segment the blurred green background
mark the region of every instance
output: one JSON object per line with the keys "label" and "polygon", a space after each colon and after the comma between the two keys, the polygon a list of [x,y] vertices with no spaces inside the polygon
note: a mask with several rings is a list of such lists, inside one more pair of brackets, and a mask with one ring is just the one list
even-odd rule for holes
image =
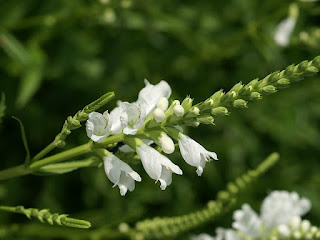
{"label": "blurred green background", "polygon": [[[257,77],[261,78],[274,71],[283,69],[290,64],[313,58],[320,54],[320,30],[319,26],[320,4],[316,3],[271,0],[267,1],[244,0],[218,1],[204,0],[200,1],[84,0],[48,0],[44,1],[34,0],[0,0],[0,91],[5,93],[7,109],[0,128],[0,170],[23,163],[25,153],[18,124],[11,116],[17,116],[24,122],[32,155],[36,154],[52,141],[61,128],[65,119],[108,91],[114,91],[117,97],[102,110],[112,110],[116,105],[116,100],[135,101],[146,77],[154,85],[164,78],[173,88],[172,99],[182,99],[189,94],[198,103],[222,88],[228,90],[239,81],[246,83]],[[26,207],[49,208],[52,212],[65,213],[91,221],[94,228],[107,227],[117,228],[119,223],[126,222],[133,225],[137,220],[158,216],[173,216],[199,209],[230,181],[250,168],[254,168],[270,153],[276,151],[281,155],[281,162],[241,197],[241,203],[247,202],[258,210],[263,198],[272,190],[284,190],[295,191],[312,201],[312,209],[307,217],[315,225],[320,225],[320,97],[319,76],[298,83],[271,96],[266,96],[260,101],[249,104],[249,108],[244,110],[233,109],[230,117],[216,118],[216,126],[203,126],[189,131],[189,135],[209,150],[217,152],[220,161],[207,164],[202,178],[197,176],[194,168],[185,163],[178,152],[169,157],[183,169],[183,176],[174,176],[172,185],[163,192],[147,175],[139,162],[132,162],[131,166],[141,175],[143,182],[136,184],[135,191],[121,198],[118,188],[113,188],[102,168],[88,168],[62,175],[40,176],[28,176],[0,182],[0,205],[22,205]],[[41,231],[38,224],[19,215],[0,212],[0,238],[7,239],[46,239],[43,234],[51,235],[48,229]],[[278,23],[288,16],[288,8],[291,3],[297,3],[300,12],[290,45],[286,48],[278,47],[273,40],[273,34]],[[68,137],[66,149],[85,143],[88,139],[82,127]],[[231,226],[232,213],[195,231],[213,233],[217,226]],[[31,226],[38,230],[39,236],[22,237],[24,231],[14,231],[20,226],[13,223]],[[53,227],[51,233],[61,230]],[[188,234],[179,238],[185,239]]]}

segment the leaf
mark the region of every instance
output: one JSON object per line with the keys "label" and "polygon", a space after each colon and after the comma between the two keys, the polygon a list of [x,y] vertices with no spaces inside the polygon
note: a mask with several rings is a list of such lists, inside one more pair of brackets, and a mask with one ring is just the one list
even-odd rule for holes
{"label": "leaf", "polygon": [[43,73],[44,55],[40,49],[36,47],[35,47],[31,49],[32,57],[32,61],[31,65],[27,68],[22,77],[20,81],[20,86],[18,92],[18,96],[16,102],[17,106],[20,108],[24,107],[30,100],[34,95],[40,87],[43,79]]}
{"label": "leaf", "polygon": [[72,161],[54,164],[47,165],[43,167],[38,171],[35,173],[38,174],[38,173],[47,175],[48,174],[63,174],[76,170],[80,168],[89,167],[97,167],[101,164],[101,160],[99,158],[95,157],[89,157],[89,158],[82,160]]}
{"label": "leaf", "polygon": [[11,117],[18,121],[19,125],[20,125],[21,135],[23,142],[26,152],[25,164],[27,167],[30,161],[30,153],[28,145],[28,143],[25,132],[24,126],[20,119],[16,117],[12,116],[14,117]]}
{"label": "leaf", "polygon": [[0,125],[2,122],[2,118],[4,117],[6,108],[5,99],[5,95],[3,92],[1,96],[0,107]]}

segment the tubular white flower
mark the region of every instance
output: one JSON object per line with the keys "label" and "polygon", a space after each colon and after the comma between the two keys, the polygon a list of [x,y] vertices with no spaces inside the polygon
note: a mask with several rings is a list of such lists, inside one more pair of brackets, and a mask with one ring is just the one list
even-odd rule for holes
{"label": "tubular white flower", "polygon": [[155,120],[155,121],[159,123],[159,122],[163,122],[165,118],[165,114],[163,110],[160,108],[156,108],[153,113],[153,117]]}
{"label": "tubular white flower", "polygon": [[233,215],[234,221],[232,225],[233,227],[234,228],[238,230],[246,236],[251,237],[259,237],[260,235],[261,225],[261,221],[258,216],[256,212],[247,204],[243,204],[245,205],[242,205],[242,209],[240,210],[235,211]]}
{"label": "tubular white flower", "polygon": [[261,209],[261,217],[264,226],[267,232],[269,232],[277,226],[281,224],[288,224],[294,216],[301,216],[310,211],[311,205],[310,201],[304,198],[300,199],[297,193],[295,192],[290,193],[286,191],[274,191],[267,197],[266,197],[262,204]]}
{"label": "tubular white flower", "polygon": [[183,116],[185,112],[183,107],[180,105],[175,105],[173,108],[173,113],[178,117],[179,117]]}
{"label": "tubular white flower", "polygon": [[178,141],[181,154],[183,158],[188,164],[192,166],[197,167],[196,173],[200,176],[201,176],[203,172],[203,168],[205,167],[206,161],[210,161],[211,159],[218,160],[217,154],[214,152],[210,152],[205,149],[205,148],[195,141],[186,135],[179,133],[179,141]]}
{"label": "tubular white flower", "polygon": [[154,85],[150,84],[145,78],[145,82],[146,86],[139,92],[138,100],[137,102],[141,103],[141,105],[145,108],[146,116],[150,115],[156,107],[156,106],[158,102],[162,97],[169,98],[171,94],[171,89],[169,85],[166,81],[162,80],[158,84]]}
{"label": "tubular white flower", "polygon": [[173,153],[175,149],[174,143],[172,139],[166,134],[162,132],[159,140],[160,145],[164,153],[169,154]]}
{"label": "tubular white flower", "polygon": [[132,169],[129,165],[122,161],[114,155],[110,153],[107,157],[103,157],[105,172],[110,181],[114,183],[114,187],[117,186],[119,187],[121,196],[124,196],[128,190],[132,192],[135,188],[135,181],[141,182],[141,178],[139,174]]}
{"label": "tubular white flower", "polygon": [[137,147],[137,153],[141,160],[144,168],[148,175],[153,179],[160,182],[161,183],[160,188],[165,191],[165,188],[171,184],[172,180],[172,173],[176,173],[177,174],[182,175],[182,171],[178,166],[171,162],[168,158],[161,154],[153,148],[145,144],[141,144],[143,145]]}
{"label": "tubular white flower", "polygon": [[140,128],[144,125],[144,121],[146,117],[145,110],[141,105],[140,103],[133,103],[123,102],[122,104],[121,102],[122,113],[121,111],[120,117],[121,125],[123,129],[123,133],[129,135],[135,135],[139,128]]}
{"label": "tubular white flower", "polygon": [[279,46],[284,47],[288,46],[290,41],[290,38],[296,24],[296,18],[294,17],[288,17],[280,22],[279,25],[278,25],[274,35],[274,40]]}
{"label": "tubular white flower", "polygon": [[95,142],[101,142],[109,135],[111,128],[112,122],[109,114],[106,110],[103,114],[96,112],[91,112],[88,117],[88,119],[86,123],[86,128],[87,136]]}
{"label": "tubular white flower", "polygon": [[164,97],[161,97],[157,103],[157,108],[159,108],[163,110],[164,111],[166,111],[168,108],[169,103],[168,102],[168,98]]}

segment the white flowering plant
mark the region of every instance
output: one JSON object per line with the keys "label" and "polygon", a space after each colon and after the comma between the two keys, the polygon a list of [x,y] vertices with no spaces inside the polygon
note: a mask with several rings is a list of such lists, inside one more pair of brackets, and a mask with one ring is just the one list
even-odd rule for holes
{"label": "white flowering plant", "polygon": [[[320,30],[317,24],[320,11],[317,0],[280,1],[208,1],[196,2],[112,0],[84,1],[72,0],[65,2],[26,0],[21,2],[7,1],[1,5],[0,48],[0,70],[1,79],[0,118],[1,151],[0,172],[0,239],[75,239],[86,240],[120,239],[143,240],[166,239],[219,240],[265,240],[320,239],[319,220],[320,209],[318,189],[319,183],[318,144],[320,139],[319,128],[319,90],[318,83],[320,67]],[[75,114],[67,117],[60,132],[55,136],[66,111]],[[258,212],[257,203],[269,191]],[[255,101],[264,100],[245,111],[251,102]],[[266,174],[281,158],[279,166]],[[23,146],[17,140],[20,132]],[[249,81],[253,76],[266,76]],[[295,83],[310,78],[309,82]],[[14,80],[19,77],[19,86]],[[291,189],[275,191],[271,189]],[[16,120],[20,128],[14,125]]]}

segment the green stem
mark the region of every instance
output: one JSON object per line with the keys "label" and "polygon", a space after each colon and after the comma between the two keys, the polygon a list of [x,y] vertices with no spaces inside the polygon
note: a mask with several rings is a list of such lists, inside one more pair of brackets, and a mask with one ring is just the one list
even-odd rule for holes
{"label": "green stem", "polygon": [[0,171],[0,180],[4,180],[8,179],[25,175],[29,174],[32,172],[23,164],[18,166],[10,168]]}
{"label": "green stem", "polygon": [[56,142],[54,141],[52,142],[46,147],[42,150],[36,155],[33,157],[32,161],[36,161],[40,159],[48,153],[55,148],[56,148]]}
{"label": "green stem", "polygon": [[29,167],[32,171],[34,171],[46,165],[59,162],[75,157],[88,153],[92,151],[92,144],[90,141],[89,143],[81,145],[77,147],[71,149],[54,155],[32,163]]}

